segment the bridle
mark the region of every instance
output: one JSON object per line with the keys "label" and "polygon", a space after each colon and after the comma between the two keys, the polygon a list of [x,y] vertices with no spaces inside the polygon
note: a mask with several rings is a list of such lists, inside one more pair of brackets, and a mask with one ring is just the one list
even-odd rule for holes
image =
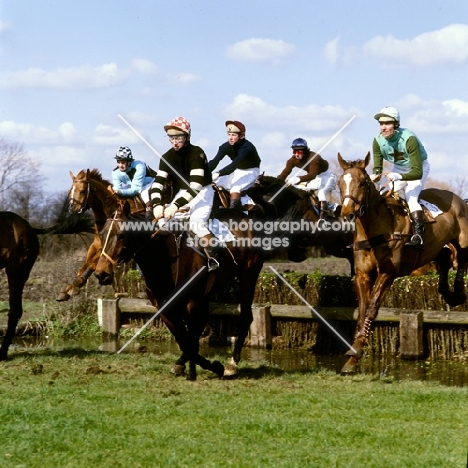
{"label": "bridle", "polygon": [[357,216],[363,216],[367,207],[371,204],[370,201],[370,192],[372,182],[365,169],[357,166],[350,168],[351,169],[355,168],[361,170],[364,175],[364,184],[365,182],[364,190],[364,195],[360,201],[354,196],[350,194],[347,194],[342,197],[342,204],[347,199],[351,200],[359,206],[358,212]]}
{"label": "bridle", "polygon": [[79,215],[80,214],[86,210],[88,205],[88,202],[90,194],[90,181],[86,179],[82,180],[78,180],[74,181],[74,185],[76,183],[87,183],[86,196],[83,202],[79,202],[73,198],[70,199],[70,205],[72,206],[77,205],[81,207],[78,211]]}

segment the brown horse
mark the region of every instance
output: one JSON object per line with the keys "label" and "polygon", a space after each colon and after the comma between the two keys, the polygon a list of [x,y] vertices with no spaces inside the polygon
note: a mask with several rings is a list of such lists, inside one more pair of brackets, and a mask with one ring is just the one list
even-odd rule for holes
{"label": "brown horse", "polygon": [[70,219],[63,219],[53,227],[42,229],[32,227],[25,219],[12,212],[0,212],[0,269],[5,269],[9,290],[9,309],[7,330],[0,349],[0,360],[7,360],[8,350],[16,330],[17,325],[23,314],[22,303],[22,296],[24,287],[39,253],[39,245],[38,234],[61,234],[85,232],[89,232],[92,227],[87,219],[70,221]]}
{"label": "brown horse", "polygon": [[[65,301],[69,300],[71,296],[79,294],[89,278],[94,271],[101,251],[101,244],[99,233],[109,216],[110,218],[119,205],[120,198],[113,192],[111,182],[103,178],[100,172],[96,169],[91,170],[87,169],[79,172],[76,177],[71,171],[72,185],[68,193],[70,211],[73,213],[81,213],[91,208],[95,219],[96,227],[93,241],[88,250],[86,260],[77,273],[77,277],[72,283],[67,285],[64,290],[59,293],[56,301]],[[131,205],[131,210],[136,213],[145,211],[145,206],[140,196],[128,198],[127,199]]]}
{"label": "brown horse", "polygon": [[[117,210],[113,218],[109,219],[101,231],[102,253],[97,264],[95,274],[101,284],[111,284],[115,266],[134,258],[145,278],[148,296],[152,303],[161,310],[160,317],[174,336],[182,353],[171,371],[176,375],[184,374],[186,362],[190,362],[188,378],[192,380],[196,379],[196,364],[213,372],[220,377],[236,375],[242,349],[253,319],[252,305],[257,279],[263,265],[264,255],[263,250],[229,244],[219,252],[220,271],[208,272],[206,265],[207,261],[202,249],[192,246],[192,238],[187,236],[187,232],[174,232],[161,229],[154,233],[154,222],[144,222],[142,218],[131,214],[127,204]],[[199,340],[208,319],[210,294],[215,291],[230,286],[236,277],[239,281],[239,292],[240,314],[238,326],[238,335],[230,362],[226,368],[217,361],[211,362],[199,354]],[[240,213],[229,210],[220,210],[219,221],[238,220],[246,219]],[[232,231],[238,238],[251,238],[252,233],[240,229]],[[130,222],[134,228],[129,228]]]}
{"label": "brown horse", "polygon": [[416,269],[436,259],[446,244],[450,243],[456,248],[458,266],[454,283],[454,291],[450,291],[448,283],[448,267],[439,275],[439,291],[450,306],[462,305],[466,300],[463,278],[468,266],[468,213],[467,206],[460,197],[448,191],[435,189],[426,189],[421,192],[421,198],[437,206],[443,212],[430,223],[426,223],[425,241],[423,250],[404,245],[412,235],[412,227],[408,216],[400,203],[389,197],[381,196],[366,171],[370,158],[369,152],[363,160],[350,162],[344,160],[338,153],[338,161],[344,171],[338,183],[342,201],[342,215],[355,220],[356,227],[354,244],[356,269],[355,286],[358,298],[359,310],[357,326],[352,350],[346,354],[352,355],[342,369],[342,373],[353,373],[357,371],[357,367],[367,341],[372,323],[377,316],[381,303],[396,277],[408,275]]}

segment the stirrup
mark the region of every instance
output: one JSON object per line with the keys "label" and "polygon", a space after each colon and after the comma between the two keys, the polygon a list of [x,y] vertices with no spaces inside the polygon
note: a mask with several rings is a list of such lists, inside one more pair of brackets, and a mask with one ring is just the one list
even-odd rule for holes
{"label": "stirrup", "polygon": [[424,247],[424,242],[420,234],[414,234],[411,238],[409,242],[405,243],[405,246],[409,246],[421,249],[425,248]]}
{"label": "stirrup", "polygon": [[215,258],[210,256],[207,261],[208,265],[208,270],[209,272],[217,270],[219,267],[219,263]]}

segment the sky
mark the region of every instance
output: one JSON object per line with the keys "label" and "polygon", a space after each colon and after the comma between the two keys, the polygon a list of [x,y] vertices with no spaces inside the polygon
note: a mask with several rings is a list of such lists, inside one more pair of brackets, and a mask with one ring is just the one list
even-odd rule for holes
{"label": "sky", "polygon": [[[114,156],[120,146],[130,146],[134,156],[157,169],[160,155],[171,147],[162,126],[177,116],[184,116],[192,125],[192,143],[202,147],[210,161],[226,138],[225,120],[239,120],[246,125],[246,138],[256,146],[262,160],[261,171],[276,177],[291,154],[291,141],[299,136],[307,140],[312,151],[320,152],[335,168],[338,152],[347,160],[364,158],[380,128],[373,117],[383,106],[395,106],[401,114],[401,125],[415,132],[428,152],[432,178],[450,183],[468,175],[468,9],[464,1],[410,1],[403,3],[366,1],[240,0],[230,3],[213,0],[167,2],[148,0],[84,0],[50,1],[0,0],[0,137],[23,144],[26,153],[41,165],[43,190],[51,193],[69,190],[71,183],[70,172],[98,168],[108,180],[115,165]],[[229,163],[225,159],[218,169]]]}

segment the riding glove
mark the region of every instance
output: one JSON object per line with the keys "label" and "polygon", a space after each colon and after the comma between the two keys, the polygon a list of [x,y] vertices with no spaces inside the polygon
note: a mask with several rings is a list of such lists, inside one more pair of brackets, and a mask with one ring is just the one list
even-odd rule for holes
{"label": "riding glove", "polygon": [[288,179],[286,183],[288,186],[295,185],[299,184],[300,182],[300,178],[296,176],[297,177],[292,177]]}
{"label": "riding glove", "polygon": [[153,210],[154,220],[156,221],[163,217],[164,215],[164,209],[163,205],[156,205]]}
{"label": "riding glove", "polygon": [[398,173],[391,172],[387,174],[387,178],[389,181],[393,181],[402,180],[402,175]]}
{"label": "riding glove", "polygon": [[178,208],[176,205],[172,204],[164,210],[164,218],[167,220],[172,219],[175,214],[178,210]]}

